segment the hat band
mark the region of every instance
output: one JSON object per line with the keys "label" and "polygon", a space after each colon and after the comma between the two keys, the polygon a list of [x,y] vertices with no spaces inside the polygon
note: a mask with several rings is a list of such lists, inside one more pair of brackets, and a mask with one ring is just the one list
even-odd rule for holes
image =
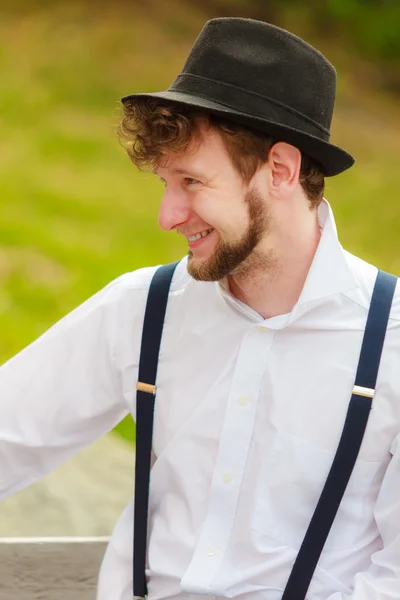
{"label": "hat band", "polygon": [[244,116],[258,120],[271,121],[278,125],[297,129],[326,141],[330,139],[330,131],[306,115],[278,101],[233,85],[189,73],[181,73],[167,90],[184,94],[193,95],[208,101],[217,103],[231,111],[239,112]]}

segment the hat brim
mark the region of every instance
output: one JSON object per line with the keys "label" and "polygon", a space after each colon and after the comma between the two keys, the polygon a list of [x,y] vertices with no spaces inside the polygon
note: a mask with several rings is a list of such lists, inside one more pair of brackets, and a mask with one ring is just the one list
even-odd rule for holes
{"label": "hat brim", "polygon": [[222,104],[192,94],[168,90],[163,92],[145,93],[138,93],[125,96],[120,100],[124,104],[139,98],[151,98],[174,102],[201,109],[214,114],[219,115],[256,130],[261,131],[298,148],[319,163],[325,176],[334,176],[350,168],[355,162],[355,158],[339,147],[310,134],[298,130],[291,127],[279,124],[266,118],[255,117],[231,108]]}

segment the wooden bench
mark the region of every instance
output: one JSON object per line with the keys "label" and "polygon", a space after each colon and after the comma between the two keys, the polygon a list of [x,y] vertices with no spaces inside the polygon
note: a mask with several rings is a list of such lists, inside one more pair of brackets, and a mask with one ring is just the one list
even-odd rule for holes
{"label": "wooden bench", "polygon": [[105,537],[86,538],[66,537],[64,538],[0,538],[0,600],[95,600],[97,580],[100,566],[109,538]]}

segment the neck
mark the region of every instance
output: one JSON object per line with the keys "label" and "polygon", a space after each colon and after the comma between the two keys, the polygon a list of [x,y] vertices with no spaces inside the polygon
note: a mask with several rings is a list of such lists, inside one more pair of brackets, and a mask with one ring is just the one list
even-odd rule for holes
{"label": "neck", "polygon": [[278,239],[269,240],[269,247],[257,248],[257,256],[251,256],[244,267],[228,277],[230,291],[237,298],[255,310],[265,319],[291,312],[299,298],[319,242],[321,233],[316,214],[310,213],[311,218],[302,223],[302,227],[295,227],[297,235],[293,236],[293,226],[291,231],[281,232]]}

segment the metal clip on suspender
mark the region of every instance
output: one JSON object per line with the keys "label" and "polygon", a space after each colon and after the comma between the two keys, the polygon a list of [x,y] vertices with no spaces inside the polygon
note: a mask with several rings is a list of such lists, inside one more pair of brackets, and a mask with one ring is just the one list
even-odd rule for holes
{"label": "metal clip on suspender", "polygon": [[146,574],[147,532],[151,455],[154,408],[156,391],[156,378],[161,340],[170,286],[177,263],[160,266],[155,273],[150,285],[144,318],[139,366],[136,404],[137,408],[136,421],[136,456],[135,479],[134,528],[133,559],[133,597],[147,597]]}
{"label": "metal clip on suspender", "polygon": [[[295,562],[281,600],[304,600],[314,572],[354,467],[362,441],[372,403],[391,304],[397,279],[393,276],[379,270],[372,297],[355,382],[341,438],[331,469]],[[147,593],[145,573],[147,544],[147,530],[149,487],[154,402],[156,390],[155,383],[160,342],[170,283],[176,264],[163,266],[156,273],[150,287],[143,330],[137,397],[137,423],[135,493],[134,578],[134,596],[145,597]]]}
{"label": "metal clip on suspender", "polygon": [[304,600],[316,567],[357,459],[366,427],[372,403],[389,315],[397,278],[382,271],[378,271],[370,306],[354,385],[348,411],[338,448],[325,484],[291,572],[281,600]]}

